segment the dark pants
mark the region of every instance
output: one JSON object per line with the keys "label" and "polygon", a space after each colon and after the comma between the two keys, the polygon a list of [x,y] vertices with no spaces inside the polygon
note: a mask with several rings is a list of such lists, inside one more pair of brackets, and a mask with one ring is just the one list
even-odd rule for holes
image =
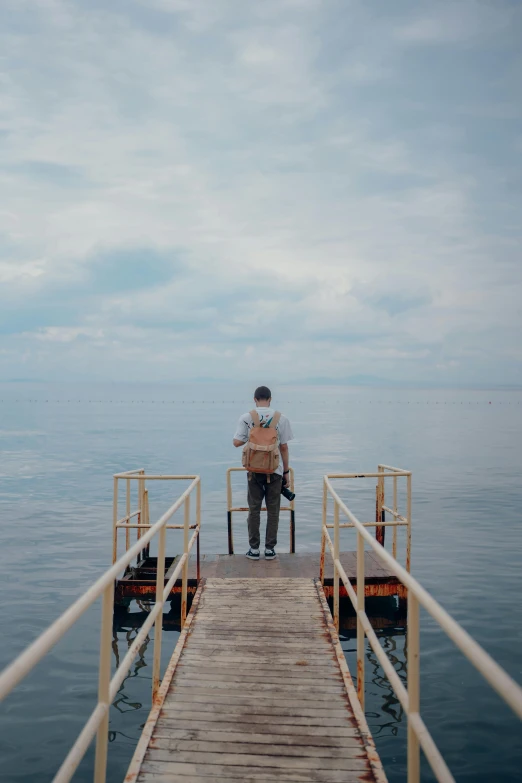
{"label": "dark pants", "polygon": [[270,475],[270,482],[267,475],[248,472],[248,504],[249,508],[248,523],[249,544],[252,549],[259,549],[260,543],[260,513],[263,502],[265,498],[267,511],[267,521],[265,543],[266,548],[273,549],[277,543],[277,537],[281,498],[282,476],[275,474]]}

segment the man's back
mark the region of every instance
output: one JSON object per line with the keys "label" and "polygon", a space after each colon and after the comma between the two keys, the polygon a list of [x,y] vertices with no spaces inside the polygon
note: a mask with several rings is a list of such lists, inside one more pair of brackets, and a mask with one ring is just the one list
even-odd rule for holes
{"label": "man's back", "polygon": [[[248,441],[250,430],[255,426],[250,411],[240,416],[234,439],[245,443]],[[276,428],[280,445],[285,445],[294,438],[289,421],[282,413]],[[256,406],[254,410],[257,412],[262,427],[270,427],[273,418],[276,411],[273,407],[261,407]],[[283,475],[283,463],[281,460],[275,472],[278,475]]]}
{"label": "man's back", "polygon": [[[272,559],[276,558],[275,547],[277,540],[281,492],[286,485],[289,471],[289,460],[288,443],[293,437],[291,426],[286,416],[281,414],[278,421],[273,419],[277,411],[271,404],[271,392],[265,385],[257,388],[254,395],[255,411],[261,427],[270,428],[273,421],[276,427],[281,458],[275,470],[270,466],[267,473],[254,471],[254,467],[249,468],[248,477],[248,498],[249,510],[248,525],[250,549],[246,557],[255,560],[259,560],[260,530],[260,511],[264,499],[266,503],[267,513],[267,527],[265,541],[265,559]],[[247,412],[240,417],[233,440],[234,446],[239,447],[248,442],[250,433],[257,424],[252,417],[252,412]],[[268,463],[262,464],[261,470],[267,470]]]}

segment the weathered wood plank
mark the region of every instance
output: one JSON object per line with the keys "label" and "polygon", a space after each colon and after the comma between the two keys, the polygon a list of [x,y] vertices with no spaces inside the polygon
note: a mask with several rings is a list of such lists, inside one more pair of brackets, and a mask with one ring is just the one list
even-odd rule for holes
{"label": "weathered wood plank", "polygon": [[217,656],[208,657],[204,656],[185,658],[181,659],[181,666],[192,667],[196,670],[201,670],[206,668],[218,671],[231,671],[241,673],[247,673],[255,676],[258,671],[261,675],[263,671],[276,672],[283,674],[299,676],[316,676],[320,679],[330,676],[334,677],[338,676],[338,669],[334,665],[333,661],[322,662],[322,659],[301,658],[297,657],[291,658],[285,656],[285,660],[271,657],[267,658],[252,657],[247,659],[239,657]]}
{"label": "weathered wood plank", "polygon": [[[260,601],[233,606],[216,601],[215,603],[206,603],[202,610],[202,615],[206,620],[216,619],[215,611],[219,609],[219,620],[230,620],[259,617],[274,617],[270,607],[276,603],[267,601],[262,604]],[[303,605],[299,604],[290,609],[287,603],[280,601],[278,604],[281,614],[296,621],[304,621],[309,618],[319,620],[323,619],[320,614],[313,610],[308,603]]]}
{"label": "weathered wood plank", "polygon": [[160,737],[153,736],[149,746],[150,750],[165,751],[171,753],[203,753],[260,756],[265,756],[270,758],[277,757],[278,761],[283,758],[320,758],[336,760],[341,759],[355,759],[358,753],[363,758],[362,740],[327,746],[320,746],[309,743],[297,745],[297,743],[266,744],[246,741],[239,743],[235,737],[227,741],[191,740]]}
{"label": "weathered wood plank", "polygon": [[[344,686],[332,684],[315,687],[311,683],[286,685],[283,680],[273,683],[268,683],[264,681],[254,683],[250,683],[250,689],[257,694],[266,693],[270,694],[285,693],[305,694],[311,698],[330,700],[330,694],[344,693]],[[196,677],[186,677],[178,676],[176,680],[175,688],[201,688],[215,690],[223,690],[232,695],[244,694],[246,687],[244,682],[236,682],[232,680],[224,681],[214,679],[208,680],[202,680]]]}
{"label": "weathered wood plank", "polygon": [[[259,663],[260,655],[256,650],[242,649],[237,651],[233,648],[229,649],[225,648],[213,648],[211,644],[202,646],[199,650],[194,647],[190,652],[190,660],[194,660],[199,658],[203,660],[225,660],[230,662]],[[330,661],[330,655],[325,659],[324,654],[311,654],[305,649],[301,649],[296,652],[292,650],[288,650],[286,654],[282,655],[270,654],[264,654],[262,660],[271,666],[278,662],[304,666],[306,660],[310,665],[314,664],[318,666],[327,665]],[[189,653],[185,651],[180,660],[187,660]]]}
{"label": "weathered wood plank", "polygon": [[300,710],[298,715],[292,709],[278,708],[260,709],[254,712],[250,709],[224,705],[212,705],[208,710],[204,703],[180,702],[173,705],[166,703],[162,710],[161,720],[181,720],[202,722],[200,721],[221,722],[241,722],[247,725],[272,725],[275,721],[279,727],[289,726],[328,727],[346,727],[351,728],[355,726],[355,722],[344,709],[340,710],[331,709]]}
{"label": "weathered wood plank", "polygon": [[324,625],[320,626],[317,620],[314,625],[310,620],[297,624],[291,621],[287,625],[281,622],[280,616],[257,620],[253,618],[238,621],[219,621],[219,624],[214,620],[207,623],[198,623],[198,628],[193,632],[222,633],[225,629],[226,631],[233,630],[244,635],[260,632],[271,635],[285,636],[304,635],[319,635]]}
{"label": "weathered wood plank", "polygon": [[[287,640],[278,640],[276,636],[273,641],[265,639],[258,644],[256,637],[245,638],[237,639],[228,635],[228,639],[224,634],[224,638],[220,638],[201,636],[191,636],[187,641],[186,648],[186,654],[189,654],[191,649],[198,648],[202,648],[209,650],[214,648],[223,649],[236,649],[240,650],[244,648],[248,649],[253,648],[257,650],[263,649],[273,651],[296,650],[298,651],[303,650],[303,642]],[[331,649],[326,640],[323,641],[315,640],[312,649],[314,653],[324,654]]]}
{"label": "weathered wood plank", "polygon": [[[171,725],[167,726],[162,722],[153,735],[153,746],[159,748],[172,747],[164,743],[179,741],[218,743],[219,747],[219,752],[223,752],[227,744],[246,744],[249,749],[263,744],[275,749],[281,746],[288,746],[293,748],[300,746],[323,748],[341,748],[362,747],[362,739],[358,736],[345,737],[323,736],[311,732],[307,735],[299,734],[264,733],[244,732],[239,726],[232,731],[206,730],[191,728],[176,728]],[[306,755],[306,751],[302,752]]]}
{"label": "weathered wood plank", "polygon": [[[323,699],[316,694],[309,695],[305,693],[299,695],[292,699],[285,693],[261,692],[257,693],[253,687],[250,693],[240,694],[223,692],[215,689],[204,687],[178,688],[175,685],[169,697],[169,703],[190,699],[197,701],[206,700],[208,704],[233,704],[237,706],[249,706],[253,703],[276,706],[285,705],[297,710],[301,707],[305,707],[320,702],[332,703],[332,694],[325,694]],[[345,697],[342,693],[338,695],[339,701]]]}
{"label": "weathered wood plank", "polygon": [[228,702],[218,702],[214,700],[210,703],[204,696],[196,695],[192,696],[180,692],[175,696],[170,694],[163,707],[163,712],[177,715],[181,710],[198,711],[205,710],[208,714],[217,713],[222,713],[239,715],[246,721],[258,719],[254,716],[271,716],[282,721],[285,716],[296,721],[301,717],[316,720],[318,725],[324,725],[324,719],[335,718],[338,726],[341,719],[347,718],[347,712],[345,707],[340,704],[338,708],[330,707],[310,707],[309,702],[298,707],[294,704],[289,705],[287,700],[277,703],[268,701],[258,702],[253,707],[251,702],[247,705]]}
{"label": "weathered wood plank", "polygon": [[[259,774],[250,772],[233,777],[219,775],[219,783],[238,783],[238,778],[244,783],[271,783],[276,780],[280,783],[293,783],[297,780],[312,783],[316,781],[321,781],[321,783],[331,780],[331,778],[317,777],[310,777],[311,773],[307,773],[305,777],[297,778],[277,775],[269,777],[263,772]],[[176,775],[156,773],[142,773],[138,779],[139,783],[177,783],[209,783],[216,780],[213,771],[206,776],[180,775]],[[362,777],[357,773],[344,773],[344,775],[349,775],[349,777],[342,777],[343,783],[360,783]],[[226,769],[236,769],[230,767]]]}
{"label": "weathered wood plank", "polygon": [[140,781],[150,781],[158,783],[158,777],[145,777],[149,775],[157,775],[164,776],[160,783],[174,783],[178,780],[185,782],[188,775],[198,775],[207,783],[212,780],[222,783],[228,778],[236,783],[238,779],[242,781],[272,781],[292,783],[350,783],[361,782],[360,771],[355,772],[328,770],[296,770],[288,769],[284,771],[251,765],[244,765],[224,766],[220,764],[165,762],[150,761],[146,759],[142,768],[144,777],[140,776]]}
{"label": "weathered wood plank", "polygon": [[[198,763],[216,764],[230,766],[250,764],[254,766],[283,769],[350,770],[356,770],[367,771],[368,763],[363,753],[350,758],[339,757],[341,758],[290,757],[277,754],[269,755],[245,753],[224,753],[198,750],[197,755]],[[145,757],[152,761],[174,761],[180,763],[190,763],[194,761],[195,753],[191,750],[167,750],[150,748]]]}
{"label": "weathered wood plank", "polygon": [[295,629],[288,624],[280,624],[280,621],[275,614],[273,619],[257,625],[246,625],[239,627],[225,625],[209,628],[203,627],[195,629],[191,634],[191,638],[202,638],[217,639],[228,636],[233,632],[235,638],[242,640],[256,638],[264,638],[268,640],[276,640],[280,639],[282,643],[295,639],[302,644],[305,639],[326,639],[325,628],[318,626],[314,628],[306,627]]}
{"label": "weathered wood plank", "polygon": [[316,675],[308,673],[306,667],[301,667],[301,671],[275,669],[262,669],[258,668],[238,671],[232,667],[227,668],[197,667],[190,665],[179,667],[180,672],[179,677],[184,678],[198,679],[200,681],[216,681],[242,683],[251,686],[256,682],[269,684],[276,683],[314,684],[320,685],[343,684],[342,678],[333,671],[330,676],[322,675],[320,671]]}
{"label": "weathered wood plank", "polygon": [[268,626],[274,627],[274,621],[276,621],[278,630],[288,630],[293,633],[297,629],[301,629],[307,631],[313,630],[316,624],[321,624],[322,618],[316,616],[303,614],[299,616],[279,612],[275,619],[273,612],[264,614],[256,613],[246,613],[243,615],[234,615],[229,617],[225,617],[220,613],[218,619],[214,611],[212,617],[210,613],[203,621],[198,622],[198,628],[218,629],[224,627],[245,628],[254,628]]}
{"label": "weathered wood plank", "polygon": [[294,644],[300,647],[306,646],[321,647],[328,646],[325,631],[318,629],[314,632],[310,631],[294,632],[275,632],[267,628],[236,630],[225,627],[218,630],[214,629],[199,629],[193,632],[189,637],[191,641],[211,640],[212,642],[219,641],[230,641],[231,637],[236,644],[250,644],[254,642],[258,645],[271,645],[286,646],[290,644]]}
{"label": "weathered wood plank", "polygon": [[[245,721],[243,717],[236,717],[234,723],[234,716],[215,716],[215,721],[211,720],[212,716],[205,713],[187,712],[177,718],[173,717],[167,717],[163,714],[154,735],[163,736],[164,730],[169,736],[172,730],[197,736],[201,733],[203,737],[211,738],[214,734],[227,733],[243,736],[256,735],[259,741],[259,737],[267,736],[272,737],[274,729],[274,721],[270,721],[255,723]],[[296,736],[299,740],[305,739],[313,744],[322,740],[329,741],[336,738],[343,742],[349,739],[355,739],[360,740],[360,733],[358,729],[348,726],[344,728],[339,725],[339,721],[335,721],[335,725],[326,726],[322,725],[308,725],[303,718],[300,724],[286,723],[276,720],[277,736],[283,740]],[[271,716],[257,716],[260,721]]]}

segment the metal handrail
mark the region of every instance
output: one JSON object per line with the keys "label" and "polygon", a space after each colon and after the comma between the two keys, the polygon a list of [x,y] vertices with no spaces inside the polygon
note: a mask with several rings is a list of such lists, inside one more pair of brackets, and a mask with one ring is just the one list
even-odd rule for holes
{"label": "metal handrail", "polygon": [[[69,783],[95,735],[97,734],[94,777],[94,783],[106,783],[109,708],[117,693],[151,627],[155,622],[152,692],[153,700],[160,686],[160,673],[162,626],[162,610],[178,577],[182,572],[182,591],[181,626],[185,625],[187,604],[188,558],[194,542],[199,540],[201,521],[201,482],[199,476],[169,476],[170,480],[191,479],[191,484],[170,507],[125,553],[17,658],[0,675],[0,701],[6,697],[32,670],[99,597],[103,595],[102,608],[98,689],[98,700],[96,706],[55,777],[52,783]],[[157,534],[159,538],[155,605],[111,680],[111,650],[115,579]],[[184,551],[179,561],[165,586],[165,548],[167,521],[184,505]],[[190,516],[190,495],[196,488],[196,522],[195,531],[189,542]],[[116,487],[118,478],[138,479],[142,494],[144,479],[153,478],[140,470],[114,476]]]}
{"label": "metal handrail", "polygon": [[[227,469],[227,513],[228,535],[228,546],[230,555],[234,554],[232,515],[233,512],[249,512],[249,507],[233,507],[233,501],[231,475],[232,472],[246,472],[247,469],[243,467],[232,467]],[[290,511],[290,552],[295,554],[295,500],[289,503],[289,505],[280,507],[280,511]],[[294,479],[295,475],[292,467],[289,468],[290,482],[290,488],[293,493],[294,490]],[[260,511],[266,511],[266,507],[262,507]]]}
{"label": "metal handrail", "polygon": [[[376,538],[380,538],[384,545],[384,531],[385,527],[391,527],[393,532],[392,547],[392,557],[397,558],[397,528],[406,526],[406,570],[410,572],[411,556],[411,471],[395,468],[385,465],[378,465],[378,472],[352,473],[334,473],[326,475],[328,479],[352,479],[377,478],[375,522],[359,522],[365,527],[374,527]],[[407,517],[398,513],[398,481],[401,477],[406,479],[406,495]],[[393,478],[393,509],[385,505],[385,483],[387,478]],[[320,581],[324,584],[326,538],[322,534],[321,541],[320,572]],[[323,487],[323,526],[327,529],[334,529],[335,525],[327,523],[327,507],[328,497],[326,487]],[[344,523],[338,523],[339,529],[355,527],[351,521]],[[338,609],[339,594],[334,585],[334,602]],[[385,520],[386,511],[393,516],[393,520]]]}
{"label": "metal handrail", "polygon": [[[408,748],[407,753],[408,783],[420,783],[420,748],[422,748],[437,780],[441,783],[454,783],[454,779],[432,738],[420,715],[419,626],[419,610],[421,605],[430,614],[465,656],[517,715],[522,719],[522,689],[491,657],[427,592],[368,531],[343,502],[331,484],[331,476],[324,476],[324,497],[331,495],[334,501],[334,543],[330,537],[326,524],[326,500],[323,504],[322,536],[332,556],[334,567],[334,624],[339,630],[339,576],[343,583],[357,615],[357,691],[361,705],[364,710],[364,645],[367,638],[408,718]],[[364,547],[366,541],[379,558],[408,589],[408,630],[407,653],[408,666],[407,689],[400,680],[378,639],[365,612],[365,570]],[[340,510],[348,518],[357,532],[357,590],[353,588],[340,561],[339,554]],[[411,473],[394,469],[395,475],[406,474],[411,478]],[[387,466],[381,466],[383,481],[386,474]],[[411,506],[408,512],[408,520],[411,520]]]}

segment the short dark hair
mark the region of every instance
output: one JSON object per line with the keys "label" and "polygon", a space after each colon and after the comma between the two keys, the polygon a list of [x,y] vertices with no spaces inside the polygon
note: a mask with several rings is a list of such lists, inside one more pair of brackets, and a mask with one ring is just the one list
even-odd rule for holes
{"label": "short dark hair", "polygon": [[263,401],[271,399],[271,393],[270,389],[266,386],[261,386],[256,389],[254,396],[255,400]]}

